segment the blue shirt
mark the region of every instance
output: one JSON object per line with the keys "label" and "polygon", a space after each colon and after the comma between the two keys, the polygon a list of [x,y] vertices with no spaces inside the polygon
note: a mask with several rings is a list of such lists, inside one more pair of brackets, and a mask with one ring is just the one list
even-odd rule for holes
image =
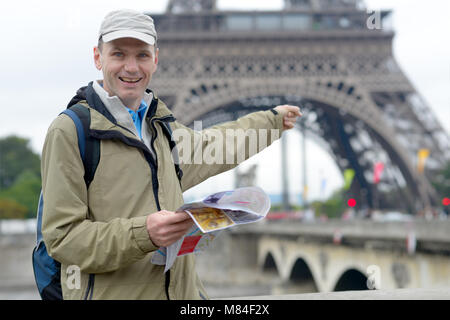
{"label": "blue shirt", "polygon": [[141,130],[142,126],[142,121],[145,115],[145,113],[148,107],[144,100],[142,100],[140,105],[137,111],[135,111],[126,107],[127,110],[131,116],[138,133],[140,138],[142,138]]}
{"label": "blue shirt", "polygon": [[[137,111],[132,110],[127,107],[126,108],[128,112],[129,112],[131,116],[138,133],[140,138],[142,139],[141,129],[142,127],[142,121],[144,117],[146,110],[148,106],[143,99]],[[103,82],[102,82],[100,84],[103,89]]]}

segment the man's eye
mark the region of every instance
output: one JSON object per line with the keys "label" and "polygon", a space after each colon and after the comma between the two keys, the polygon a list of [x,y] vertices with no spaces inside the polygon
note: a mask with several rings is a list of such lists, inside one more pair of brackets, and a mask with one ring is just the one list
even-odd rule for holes
{"label": "man's eye", "polygon": [[149,55],[145,53],[141,53],[140,55],[139,53],[139,57],[145,58],[150,56]]}
{"label": "man's eye", "polygon": [[113,55],[117,57],[121,57],[124,55],[120,52],[114,52]]}

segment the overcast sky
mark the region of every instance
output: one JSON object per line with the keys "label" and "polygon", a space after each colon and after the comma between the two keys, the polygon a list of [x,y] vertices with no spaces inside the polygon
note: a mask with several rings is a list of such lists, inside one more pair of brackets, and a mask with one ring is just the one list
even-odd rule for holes
{"label": "overcast sky", "polygon": [[[123,1],[112,0],[106,1],[33,1],[16,0],[0,2],[0,28],[3,42],[0,57],[0,137],[14,133],[31,139],[33,149],[40,153],[48,126],[57,114],[62,110],[78,88],[91,80],[101,78],[101,74],[93,66],[92,49],[96,42],[98,29],[102,19],[107,12],[124,7],[154,12],[163,12],[167,1],[162,0],[142,1],[131,0]],[[396,32],[394,43],[394,55],[401,67],[445,128],[450,132],[450,41],[450,20],[448,16],[450,9],[450,1],[440,0],[367,0],[368,8],[393,8],[393,27]],[[311,193],[318,196],[321,176],[328,177],[327,193],[343,182],[340,173],[326,154],[318,160],[317,154],[324,154],[317,146],[311,146],[309,162],[316,163],[309,174]],[[256,159],[260,165],[258,183],[270,193],[280,189],[279,178],[274,182],[273,176],[262,173],[267,169],[279,168],[279,159],[262,155]],[[282,7],[282,1],[238,0],[218,0],[219,9],[277,9]],[[301,181],[298,160],[301,154],[295,150],[288,156],[294,168],[291,174],[295,190],[300,188],[296,181]],[[226,188],[233,187],[229,174],[206,184],[204,190],[218,181]],[[289,139],[301,139],[294,132]]]}

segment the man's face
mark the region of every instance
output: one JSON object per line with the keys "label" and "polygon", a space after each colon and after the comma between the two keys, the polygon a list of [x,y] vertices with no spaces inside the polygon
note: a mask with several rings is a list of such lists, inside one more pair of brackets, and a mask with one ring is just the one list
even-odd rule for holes
{"label": "man's face", "polygon": [[110,95],[119,97],[126,107],[136,110],[139,106],[144,94],[153,74],[157,70],[158,56],[158,50],[144,42],[133,38],[120,38],[103,44],[101,52],[98,47],[94,47],[94,60],[97,69],[103,71],[103,87]]}

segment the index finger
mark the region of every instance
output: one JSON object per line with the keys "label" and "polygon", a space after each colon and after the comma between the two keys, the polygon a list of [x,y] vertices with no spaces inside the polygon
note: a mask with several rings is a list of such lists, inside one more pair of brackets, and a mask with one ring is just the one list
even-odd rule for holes
{"label": "index finger", "polygon": [[175,224],[192,218],[184,211],[177,211],[172,213],[174,214],[166,215],[167,220],[168,218],[168,223],[173,224]]}
{"label": "index finger", "polygon": [[295,115],[300,116],[302,115],[300,111],[300,108],[298,106],[286,105],[287,109],[288,107],[289,112],[293,112]]}

